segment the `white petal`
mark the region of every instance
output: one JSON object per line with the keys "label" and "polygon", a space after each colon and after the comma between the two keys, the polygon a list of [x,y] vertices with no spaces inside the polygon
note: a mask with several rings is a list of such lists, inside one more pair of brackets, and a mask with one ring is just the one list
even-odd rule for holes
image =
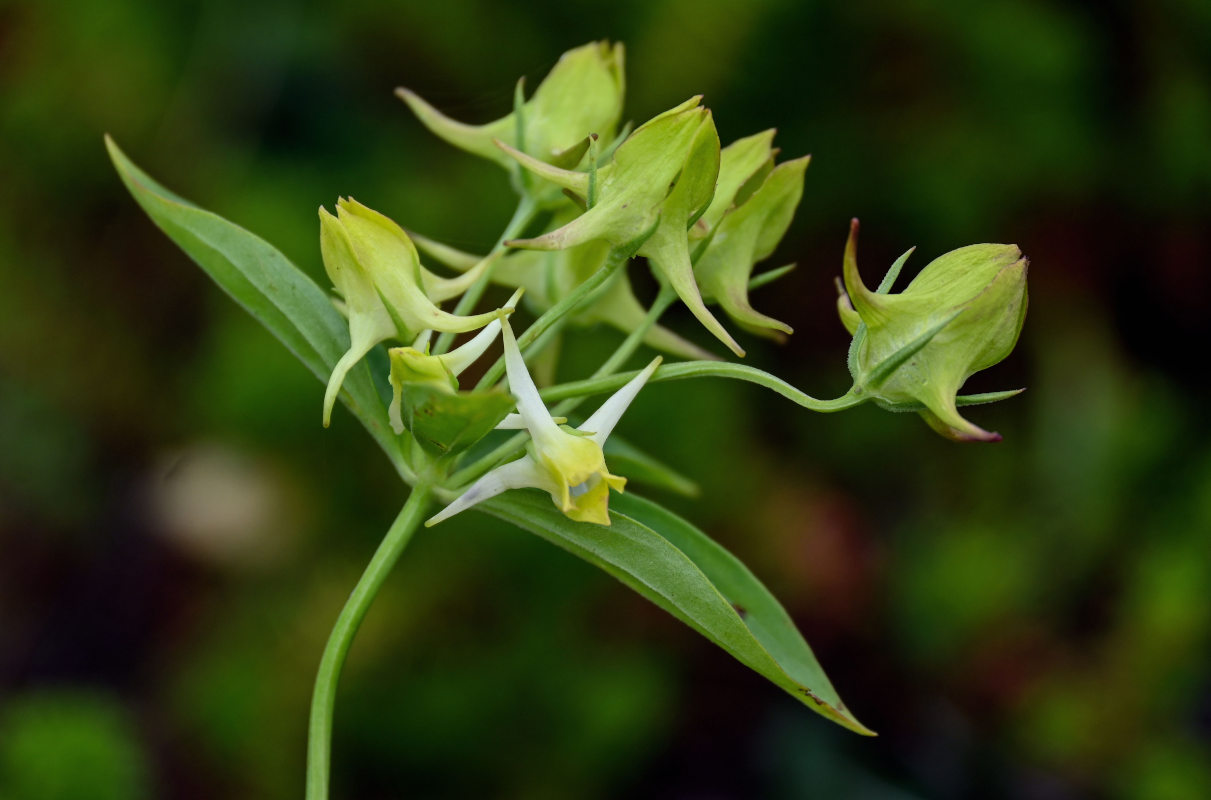
{"label": "white petal", "polygon": [[[526,430],[525,422],[520,414],[509,414],[494,428],[497,430]],[[557,424],[562,424],[567,422],[567,417],[553,417],[552,420]]]}
{"label": "white petal", "polygon": [[[493,342],[501,329],[500,319],[492,321],[474,337],[459,347],[440,357],[446,367],[453,375],[458,376],[481,356]],[[503,308],[511,311],[515,308],[524,290],[518,289]]]}
{"label": "white petal", "polygon": [[580,426],[579,430],[590,434],[590,436],[599,446],[603,445],[617,423],[639,391],[662,361],[662,357],[657,357],[641,372],[609,398],[601,407]]}
{"label": "white petal", "polygon": [[490,471],[473,484],[461,495],[440,512],[425,522],[426,527],[431,527],[464,510],[510,489],[528,487],[545,488],[545,475],[530,457],[527,455],[515,461],[505,464]]}
{"label": "white petal", "polygon": [[548,412],[527,369],[508,320],[504,319],[502,323],[504,352],[510,391],[516,400],[518,411],[531,435],[535,440],[539,447],[557,441],[562,433]]}

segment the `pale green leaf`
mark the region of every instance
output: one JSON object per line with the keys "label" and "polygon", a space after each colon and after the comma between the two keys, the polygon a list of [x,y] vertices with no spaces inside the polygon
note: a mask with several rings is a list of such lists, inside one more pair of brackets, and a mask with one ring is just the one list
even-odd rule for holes
{"label": "pale green leaf", "polygon": [[528,491],[511,491],[481,505],[482,510],[544,538],[606,571],[708,638],[737,659],[801,701],[807,707],[858,733],[873,734],[848,711],[785,610],[745,566],[692,525],[658,506],[629,494],[612,496],[611,526],[574,522],[560,513],[543,493]]}
{"label": "pale green leaf", "polygon": [[[348,325],[326,292],[270,244],[237,225],[196,206],[165,189],[134,165],[109,137],[105,137],[109,153],[122,180],[152,221],[205,271],[225,291],[276,336],[319,380],[326,382],[335,364],[349,347]],[[397,439],[389,427],[386,407],[365,362],[350,371],[339,396],[399,469],[402,465]],[[317,425],[321,409],[321,394],[316,395]]]}

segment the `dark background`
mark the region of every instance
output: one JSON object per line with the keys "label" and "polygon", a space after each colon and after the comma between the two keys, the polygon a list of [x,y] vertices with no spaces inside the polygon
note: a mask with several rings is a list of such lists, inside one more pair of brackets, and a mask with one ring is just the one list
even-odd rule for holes
{"label": "dark background", "polygon": [[[821,417],[750,385],[696,382],[647,388],[619,430],[703,485],[698,501],[661,497],[743,558],[786,604],[851,708],[882,737],[864,740],[823,720],[603,574],[538,540],[471,513],[418,536],[372,610],[350,656],[337,707],[334,785],[336,797],[695,798],[1211,798],[1211,461],[1206,363],[1211,277],[1211,4],[1201,0],[1076,3],[631,1],[611,4],[309,2],[0,2],[0,798],[298,798],[310,686],[327,629],[405,494],[385,461],[345,411],[320,428],[321,386],[159,233],[125,193],[104,155],[103,131],[167,186],[262,235],[319,279],[316,208],[348,193],[415,229],[473,250],[489,248],[512,209],[505,174],[430,137],[390,92],[404,83],[458,118],[482,122],[507,112],[517,75],[535,85],[564,49],[607,36],[627,43],[628,117],[637,121],[703,92],[725,141],[776,125],[785,155],[814,154],[799,215],[772,265],[796,260],[801,268],[753,302],[797,329],[785,347],[748,340],[751,361],[822,398],[844,391],[846,335],[835,318],[833,285],[850,216],[863,219],[860,262],[870,282],[906,247],[918,245],[909,273],[942,252],[977,241],[1017,242],[1031,259],[1031,308],[1017,353],[968,385],[973,392],[1028,385],[1026,395],[969,414],[1006,441],[965,447],[939,439],[918,418],[867,408]],[[587,374],[616,335],[593,330],[570,343],[565,378]],[[704,342],[691,317],[677,309],[668,324]]]}

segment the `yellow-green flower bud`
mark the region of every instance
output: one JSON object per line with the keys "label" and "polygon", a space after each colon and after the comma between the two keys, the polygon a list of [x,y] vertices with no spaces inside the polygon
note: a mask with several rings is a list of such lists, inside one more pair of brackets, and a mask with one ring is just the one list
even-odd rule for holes
{"label": "yellow-green flower bud", "polygon": [[855,392],[864,392],[888,407],[924,406],[921,415],[937,432],[958,441],[999,441],[1001,435],[981,429],[958,414],[955,395],[969,376],[1001,361],[1012,351],[1022,327],[1027,305],[1026,279],[1028,262],[1015,245],[983,244],[959,248],[932,261],[900,294],[887,293],[911,250],[895,263],[876,292],[868,289],[861,280],[856,263],[857,220],[853,221],[845,253],[843,276],[848,299],[838,302],[843,323],[855,333],[849,362],[855,381]]}
{"label": "yellow-green flower bud", "polygon": [[[499,319],[494,319],[475,336],[453,351],[438,355],[432,355],[427,352],[428,346],[422,351],[420,341],[411,346],[391,348],[388,352],[390,364],[390,381],[393,391],[393,398],[389,408],[389,418],[394,431],[399,435],[405,428],[402,412],[406,404],[404,396],[408,387],[422,386],[448,394],[454,394],[459,388],[457,376],[471,366],[487,349],[500,333],[501,325]],[[501,309],[505,312],[512,313],[524,291],[519,289]]]}
{"label": "yellow-green flower bud", "polygon": [[729,211],[745,202],[771,171],[775,154],[772,144],[775,131],[771,129],[736,141],[721,150],[718,179],[713,198],[707,209],[690,231],[690,238],[700,239],[710,234]]}
{"label": "yellow-green flower bud", "polygon": [[349,319],[351,346],[333,369],[324,400],[324,426],[328,425],[333,404],[345,375],[376,344],[389,339],[411,340],[423,330],[463,332],[483,327],[497,318],[494,312],[466,317],[455,316],[439,309],[435,303],[462,292],[471,273],[449,280],[439,278],[421,267],[416,249],[403,230],[388,218],[351,199],[340,199],[335,216],[321,206],[319,213],[321,224],[321,251],[326,271],[342,301],[342,308]]}
{"label": "yellow-green flower bud", "polygon": [[715,223],[712,236],[696,265],[696,276],[703,293],[718,301],[731,318],[748,331],[764,335],[792,332],[791,326],[753,310],[748,298],[749,285],[754,265],[772,254],[788,228],[802,194],[805,171],[811,157],[803,157],[779,165],[766,175],[756,190],[740,204],[732,208]]}
{"label": "yellow-green flower bud", "polygon": [[611,163],[587,173],[558,169],[501,144],[502,148],[533,173],[560,186],[585,201],[586,211],[568,224],[536,238],[510,241],[511,246],[544,250],[562,250],[599,238],[617,246],[635,241],[651,231],[637,253],[647,258],[660,277],[669,283],[698,320],[739,356],[745,353],[705,305],[694,277],[687,230],[711,205],[720,168],[720,144],[710,111],[699,105],[700,97],[695,97],[639,126],[618,148]]}
{"label": "yellow-green flower bud", "polygon": [[[584,152],[582,143],[591,134],[598,134],[604,143],[612,141],[622,110],[625,87],[623,46],[602,41],[588,44],[566,52],[539,86],[532,97],[513,113],[485,125],[469,125],[449,119],[408,89],[400,88],[396,92],[409,106],[423,124],[444,140],[466,151],[512,168],[513,161],[492,143],[500,140],[544,162],[575,166]],[[569,153],[577,154],[569,165]]]}

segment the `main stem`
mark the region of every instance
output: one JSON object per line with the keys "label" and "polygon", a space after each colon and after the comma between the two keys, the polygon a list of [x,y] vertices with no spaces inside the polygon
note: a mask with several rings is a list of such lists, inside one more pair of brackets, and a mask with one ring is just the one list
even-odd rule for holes
{"label": "main stem", "polygon": [[340,673],[355,635],[376,595],[425,515],[431,491],[427,485],[417,484],[379,546],[341,611],[330,634],[322,656],[314,688],[310,715],[306,781],[306,800],[327,800],[331,762],[331,741],[336,691]]}

